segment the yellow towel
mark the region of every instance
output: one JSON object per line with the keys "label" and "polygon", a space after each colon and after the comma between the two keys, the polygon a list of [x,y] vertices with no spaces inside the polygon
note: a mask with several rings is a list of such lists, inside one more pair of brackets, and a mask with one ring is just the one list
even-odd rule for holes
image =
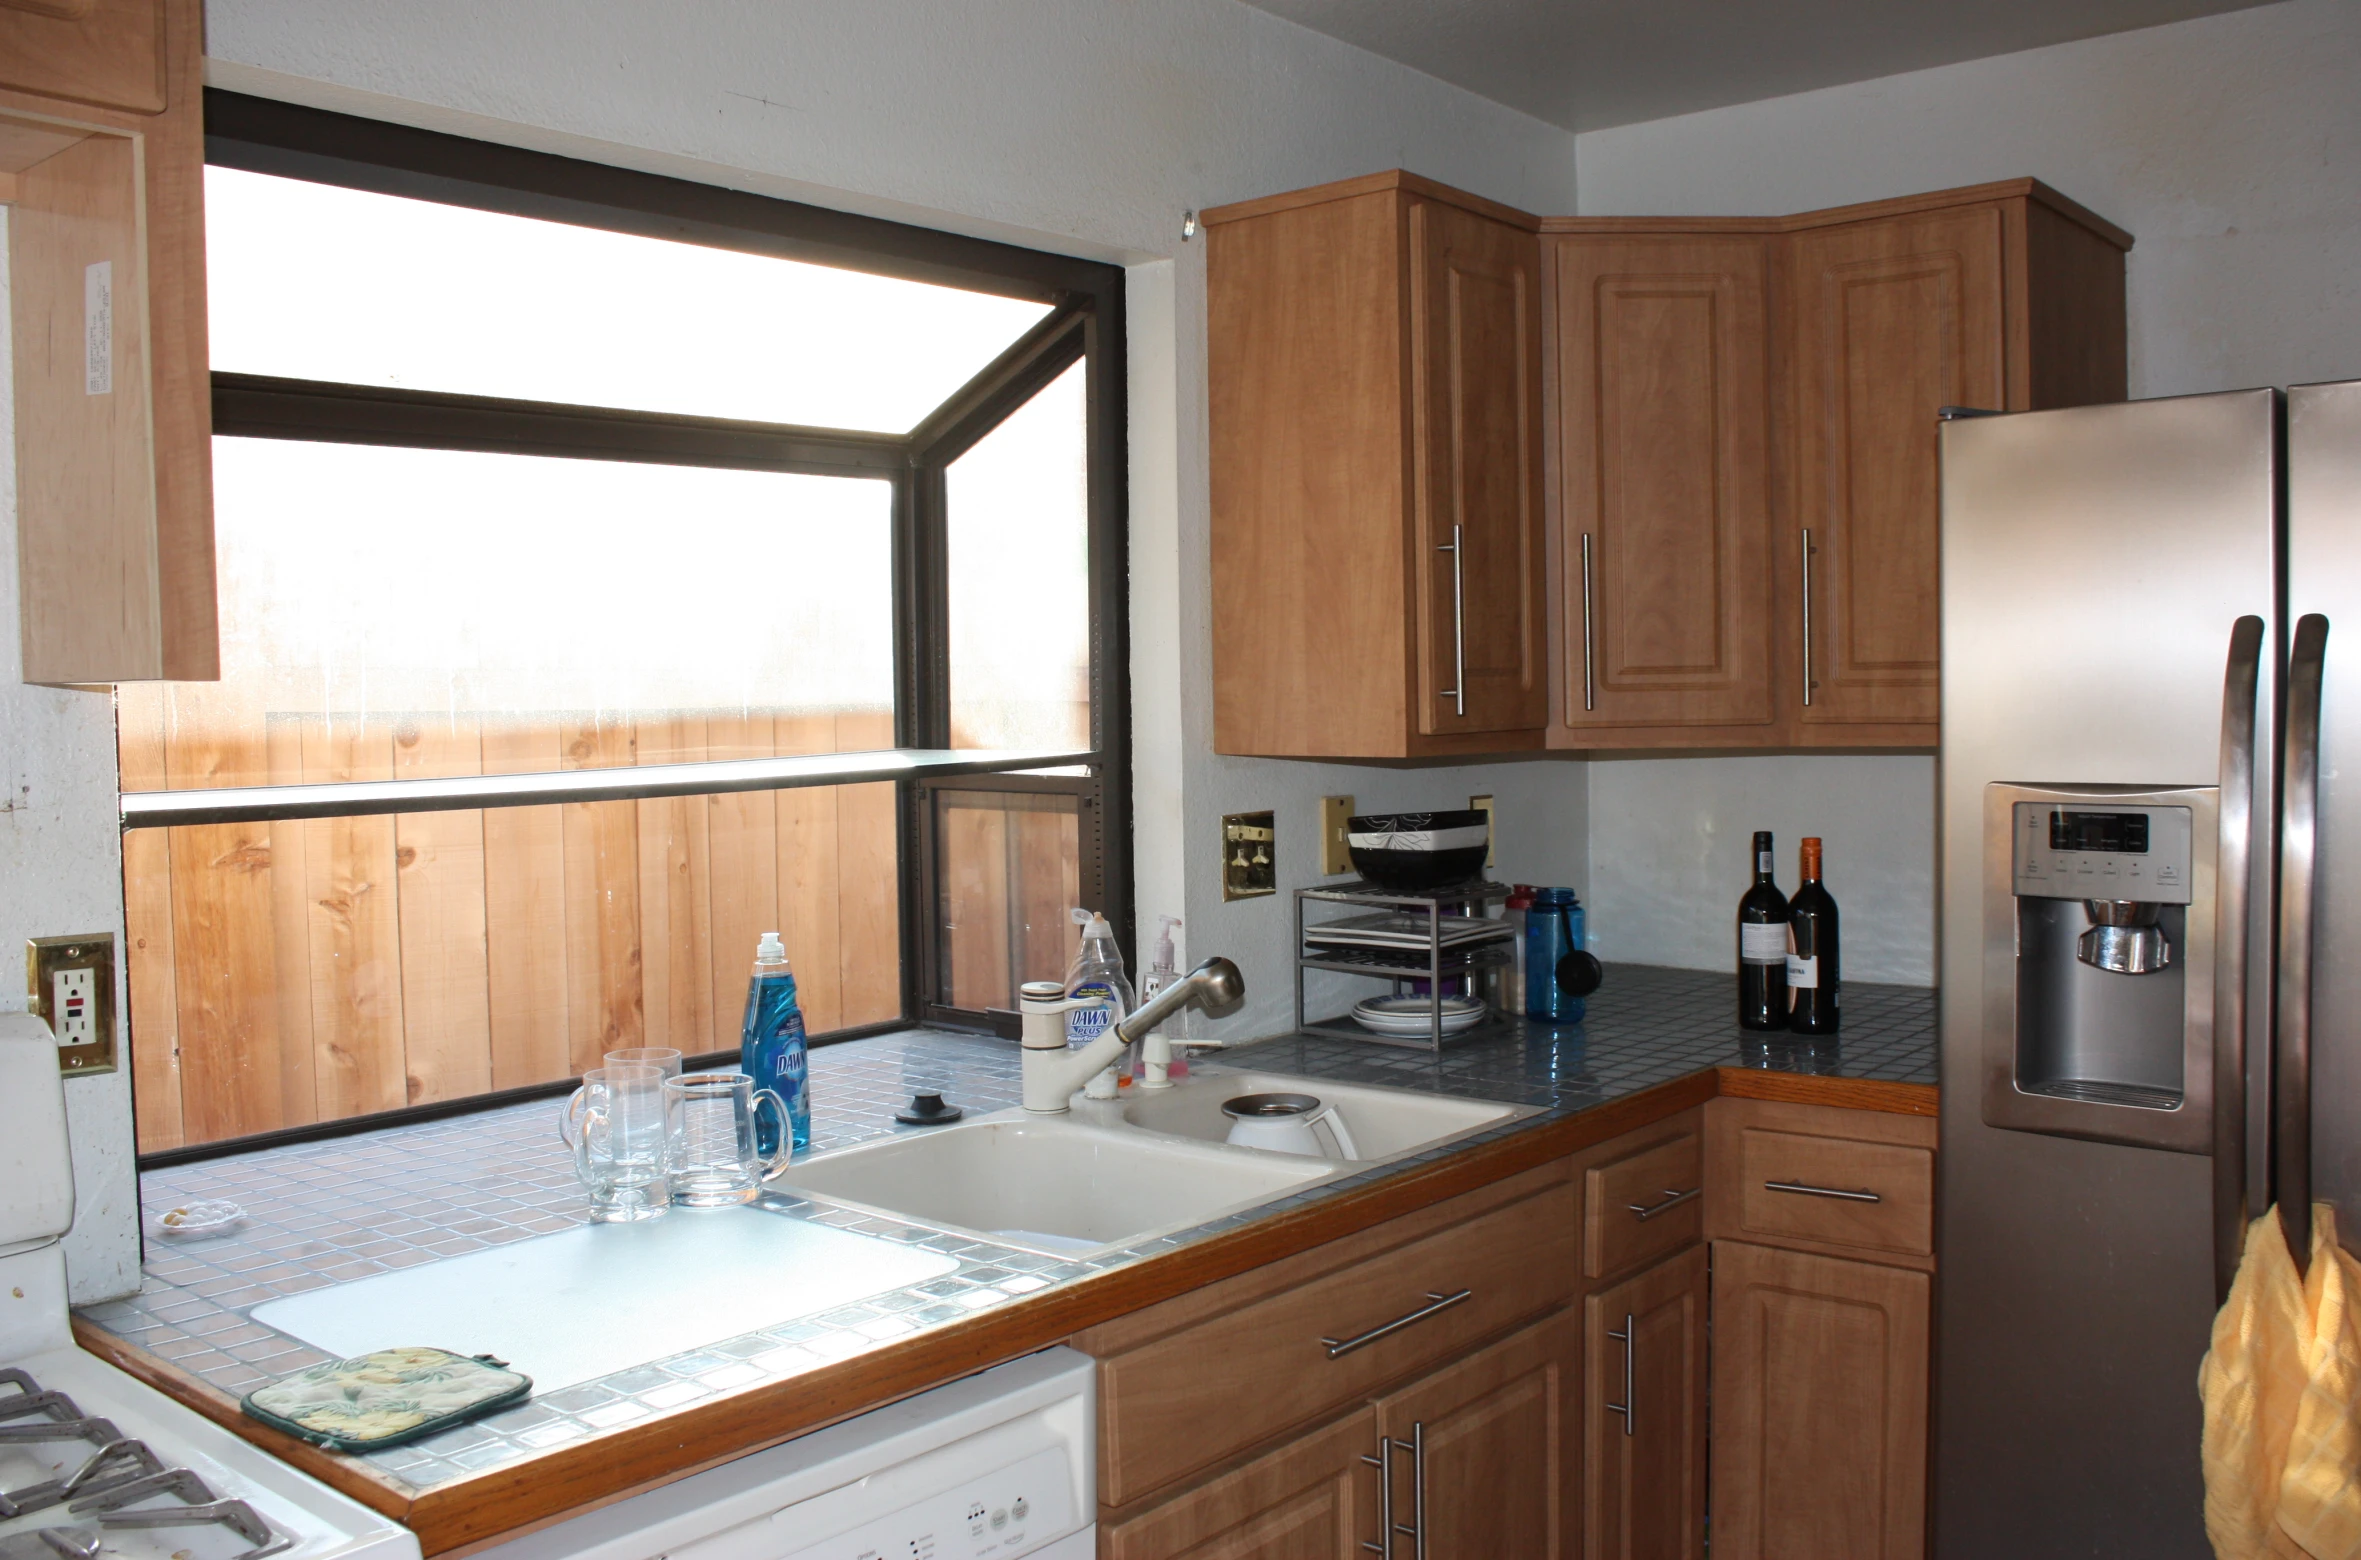
{"label": "yellow towel", "polygon": [[2298,1277],[2275,1211],[2252,1223],[2233,1290],[2214,1322],[2211,1349],[2201,1365],[2198,1384],[2205,1408],[2203,1451],[2206,1527],[2220,1560],[2361,1560],[2361,1294],[2361,1265],[2337,1244],[2332,1206],[2314,1205],[2312,1258],[2307,1275]]}

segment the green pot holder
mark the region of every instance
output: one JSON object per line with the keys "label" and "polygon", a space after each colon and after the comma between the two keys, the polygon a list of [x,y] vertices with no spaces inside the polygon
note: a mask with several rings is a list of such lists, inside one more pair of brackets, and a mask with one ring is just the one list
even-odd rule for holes
{"label": "green pot holder", "polygon": [[430,1347],[403,1347],[317,1365],[251,1391],[242,1401],[244,1411],[257,1420],[315,1445],[346,1452],[375,1451],[426,1436],[478,1416],[515,1405],[531,1396],[532,1381],[493,1356],[465,1356]]}

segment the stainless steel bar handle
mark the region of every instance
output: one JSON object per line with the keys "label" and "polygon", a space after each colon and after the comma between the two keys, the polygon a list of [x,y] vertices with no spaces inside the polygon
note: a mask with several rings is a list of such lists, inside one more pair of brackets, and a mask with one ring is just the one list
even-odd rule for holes
{"label": "stainless steel bar handle", "polygon": [[1696,1188],[1680,1190],[1665,1188],[1663,1200],[1651,1205],[1631,1204],[1627,1206],[1639,1222],[1645,1222],[1675,1206],[1701,1195],[1702,1185]]}
{"label": "stainless steel bar handle", "polygon": [[1426,1484],[1423,1454],[1423,1421],[1414,1421],[1412,1426],[1413,1492],[1414,1560],[1428,1560],[1426,1501]]}
{"label": "stainless steel bar handle", "polygon": [[1356,1351],[1394,1333],[1467,1301],[1472,1298],[1472,1289],[1464,1289],[1448,1295],[1431,1291],[1427,1293],[1429,1304],[1346,1340],[1324,1337],[1319,1340],[1326,1348],[1328,1358],[1332,1360]]}
{"label": "stainless steel bar handle", "polygon": [[2249,1217],[2247,1176],[2247,980],[2256,721],[2264,620],[2245,614],[2232,626],[2225,666],[2219,781],[2216,931],[2217,961],[2214,998],[2213,1209],[2217,1304],[2226,1299],[2240,1261]]}
{"label": "stainless steel bar handle", "polygon": [[2311,975],[2315,938],[2313,892],[2317,861],[2317,803],[2321,706],[2328,619],[2309,613],[2296,623],[2288,671],[2283,761],[2279,920],[2280,926],[2274,1057],[2273,1146],[2274,1196],[2288,1244],[2300,1273],[2308,1268],[2311,1227],[2310,1129],[2311,1057]]}
{"label": "stainless steel bar handle", "polygon": [[1867,1189],[1855,1190],[1837,1189],[1796,1182],[1766,1181],[1763,1186],[1769,1191],[1870,1203],[1882,1203],[1881,1195]]}
{"label": "stainless steel bar handle", "polygon": [[1378,1555],[1381,1560],[1393,1560],[1394,1519],[1391,1459],[1395,1441],[1390,1435],[1381,1435],[1379,1453],[1374,1456],[1363,1454],[1362,1461],[1379,1469],[1380,1487],[1379,1492],[1381,1535],[1377,1542],[1363,1541],[1360,1547],[1365,1551]]}
{"label": "stainless steel bar handle", "polygon": [[1453,543],[1437,546],[1437,551],[1450,553],[1453,561],[1454,667],[1454,685],[1437,696],[1453,698],[1457,715],[1465,715],[1464,616],[1462,525],[1453,524]]}
{"label": "stainless steel bar handle", "polygon": [[1586,711],[1595,709],[1593,545],[1591,533],[1586,532],[1581,535],[1581,560],[1583,628],[1584,706]]}
{"label": "stainless steel bar handle", "polygon": [[1812,534],[1809,527],[1801,529],[1801,600],[1802,702],[1807,708],[1812,704],[1815,685],[1812,668],[1813,633],[1812,628]]}
{"label": "stainless steel bar handle", "polygon": [[1624,1348],[1623,1377],[1623,1402],[1604,1404],[1607,1412],[1619,1414],[1623,1420],[1623,1432],[1628,1438],[1634,1434],[1635,1405],[1634,1392],[1636,1337],[1633,1313],[1626,1313],[1622,1331],[1609,1331],[1605,1337],[1622,1343]]}

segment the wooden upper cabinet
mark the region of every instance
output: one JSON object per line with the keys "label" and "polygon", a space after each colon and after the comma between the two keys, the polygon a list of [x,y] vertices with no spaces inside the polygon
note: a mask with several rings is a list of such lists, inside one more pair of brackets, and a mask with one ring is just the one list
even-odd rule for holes
{"label": "wooden upper cabinet", "polygon": [[167,106],[169,61],[164,0],[0,0],[0,88],[146,115],[162,113]]}
{"label": "wooden upper cabinet", "polygon": [[22,668],[26,682],[72,684],[218,676],[204,268],[201,0],[0,0],[0,197],[9,207]]}
{"label": "wooden upper cabinet", "polygon": [[1548,709],[1541,471],[1540,282],[1536,219],[1406,174],[1391,173],[1206,212],[1215,745],[1224,754],[1385,758],[1537,749]]}
{"label": "wooden upper cabinet", "polygon": [[1797,590],[1809,596],[1799,614],[1806,660],[1799,718],[1805,727],[1851,722],[1935,722],[1939,716],[1938,411],[1946,405],[1996,410],[2007,407],[2002,210],[1984,204],[1922,215],[1847,224],[1798,234],[1794,242],[1794,284]]}
{"label": "wooden upper cabinet", "polygon": [[1769,243],[1756,236],[1549,240],[1555,312],[1555,423],[1562,523],[1562,723],[1568,728],[1765,726],[1774,720],[1769,571]]}
{"label": "wooden upper cabinet", "polygon": [[1551,275],[1551,591],[1557,691],[1547,743],[1558,748],[1932,747],[1939,739],[1936,415],[1943,406],[2017,411],[2118,400],[2125,394],[2124,256],[2131,236],[2034,181],[2020,180],[1782,218],[1554,218],[1542,224]]}
{"label": "wooden upper cabinet", "polygon": [[1542,725],[1547,682],[1543,606],[1539,397],[1539,258],[1531,233],[1446,203],[1416,198],[1408,204],[1411,234],[1414,449],[1420,602],[1421,735],[1517,731]]}

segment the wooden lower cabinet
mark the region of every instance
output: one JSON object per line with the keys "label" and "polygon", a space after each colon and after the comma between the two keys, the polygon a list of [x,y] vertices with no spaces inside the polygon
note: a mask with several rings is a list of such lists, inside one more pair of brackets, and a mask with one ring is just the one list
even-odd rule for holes
{"label": "wooden lower cabinet", "polygon": [[1375,1415],[1366,1406],[1139,1514],[1101,1525],[1098,1553],[1107,1560],[1353,1560],[1378,1533],[1378,1479],[1369,1459],[1376,1449]]}
{"label": "wooden lower cabinet", "polygon": [[1529,1560],[1573,1560],[1577,1549],[1573,1510],[1579,1472],[1580,1431],[1576,1412],[1581,1356],[1578,1320],[1570,1310],[1472,1353],[1379,1400],[1376,1406],[1379,1432],[1390,1439],[1395,1522],[1402,1552],[1439,1560],[1487,1560],[1504,1555]]}
{"label": "wooden lower cabinet", "polygon": [[1925,1494],[1930,1276],[1922,1272],[1728,1241],[1713,1243],[1714,1377],[1713,1495],[1715,1560],[1916,1560],[1925,1553]]}
{"label": "wooden lower cabinet", "polygon": [[1706,1504],[1707,1439],[1708,1274],[1706,1248],[1699,1245],[1585,1299],[1585,1359],[1583,1491],[1584,1560],[1694,1560],[1703,1553]]}

